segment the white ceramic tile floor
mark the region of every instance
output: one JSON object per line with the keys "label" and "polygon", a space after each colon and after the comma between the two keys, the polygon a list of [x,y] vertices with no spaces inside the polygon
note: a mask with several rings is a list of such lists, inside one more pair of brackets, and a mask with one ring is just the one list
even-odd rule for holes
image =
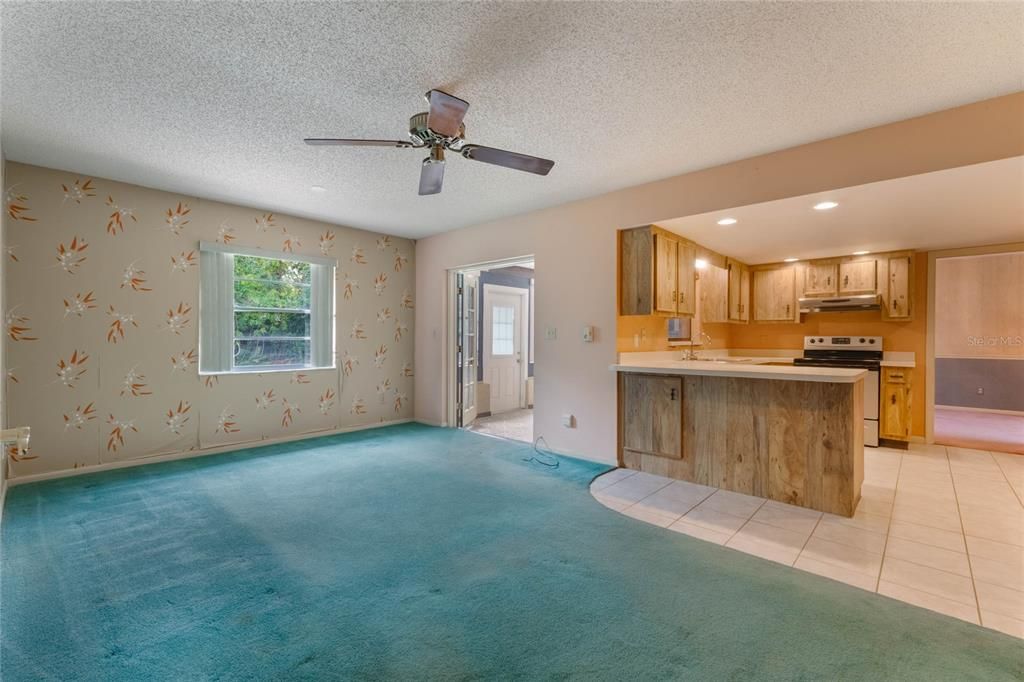
{"label": "white ceramic tile floor", "polygon": [[590,491],[602,504],[639,520],[929,609],[1024,639],[1024,456],[944,446],[911,444],[910,450],[866,449],[862,499],[852,519],[733,492],[620,468],[595,479]]}

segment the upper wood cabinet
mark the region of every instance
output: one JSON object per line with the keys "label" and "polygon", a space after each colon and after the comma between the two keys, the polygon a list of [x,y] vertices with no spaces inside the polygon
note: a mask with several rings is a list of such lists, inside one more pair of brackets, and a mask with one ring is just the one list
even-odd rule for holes
{"label": "upper wood cabinet", "polygon": [[678,250],[679,240],[661,232],[654,232],[653,236],[655,248],[655,279],[654,284],[656,312],[673,314],[677,312],[676,306],[678,271]]}
{"label": "upper wood cabinet", "polygon": [[677,249],[678,256],[677,275],[678,286],[677,291],[676,312],[682,315],[691,316],[696,313],[696,270],[695,263],[697,251],[696,247],[693,243],[684,240],[679,242]]}
{"label": "upper wood cabinet", "polygon": [[682,418],[683,378],[678,376],[620,373],[620,410],[622,447],[633,451],[678,459],[683,456],[682,439]]}
{"label": "upper wood cabinet", "polygon": [[838,291],[840,295],[872,294],[877,291],[876,273],[877,269],[876,259],[872,258],[857,260],[844,260],[839,264],[838,275]]}
{"label": "upper wood cabinet", "polygon": [[837,263],[833,261],[812,261],[805,265],[805,277],[803,295],[809,297],[825,297],[835,295],[837,291]]}
{"label": "upper wood cabinet", "polygon": [[796,267],[786,265],[753,270],[753,320],[759,322],[792,322],[798,319],[796,279]]}
{"label": "upper wood cabinet", "polygon": [[728,257],[727,262],[728,319],[733,322],[748,322],[750,318],[749,309],[751,280],[749,266]]}
{"label": "upper wood cabinet", "polygon": [[696,312],[695,261],[696,246],[678,236],[654,226],[623,230],[619,232],[620,270],[620,315],[640,315],[691,316]]}
{"label": "upper wood cabinet", "polygon": [[908,320],[913,318],[913,254],[909,252],[887,254],[879,262],[880,270],[884,270],[884,274],[880,272],[882,304],[882,319],[899,320]]}
{"label": "upper wood cabinet", "polygon": [[729,273],[727,269],[708,264],[709,265],[699,272],[700,292],[701,318],[703,322],[714,323],[727,322],[729,318],[729,302],[728,293]]}

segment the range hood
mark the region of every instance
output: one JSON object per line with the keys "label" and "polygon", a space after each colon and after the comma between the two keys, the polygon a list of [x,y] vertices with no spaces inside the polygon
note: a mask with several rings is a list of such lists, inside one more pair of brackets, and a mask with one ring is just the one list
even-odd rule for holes
{"label": "range hood", "polygon": [[843,311],[870,310],[880,310],[880,298],[878,294],[866,294],[853,296],[818,298],[799,298],[799,309],[800,313]]}

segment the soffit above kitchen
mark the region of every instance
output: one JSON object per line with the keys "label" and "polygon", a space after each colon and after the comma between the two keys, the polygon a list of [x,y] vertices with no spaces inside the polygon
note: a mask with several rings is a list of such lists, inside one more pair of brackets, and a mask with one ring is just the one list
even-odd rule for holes
{"label": "soffit above kitchen", "polygon": [[[1019,49],[1024,7],[1019,3],[340,3],[286,1],[194,3],[4,3],[2,7],[2,144],[8,159],[417,238],[513,215],[1024,89],[1024,53]],[[548,178],[470,163],[450,166],[443,195],[417,196],[420,150],[312,148],[301,143],[304,136],[402,139],[412,112],[425,109],[421,94],[438,87],[470,102],[466,139],[556,160]]]}
{"label": "soffit above kitchen", "polygon": [[[778,262],[788,258],[803,259],[844,255],[862,251],[879,252],[907,249],[928,250],[1014,242],[1024,240],[1024,156],[1011,158],[874,183],[711,212],[657,223],[662,227],[686,237],[706,247],[750,264]],[[839,205],[827,210],[814,210],[822,202],[833,202]],[[719,225],[731,218],[736,223]]]}

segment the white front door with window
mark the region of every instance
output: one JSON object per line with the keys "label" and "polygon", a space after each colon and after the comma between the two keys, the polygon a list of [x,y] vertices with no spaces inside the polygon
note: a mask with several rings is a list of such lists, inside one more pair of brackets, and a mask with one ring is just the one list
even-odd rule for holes
{"label": "white front door with window", "polygon": [[528,290],[486,284],[484,294],[484,379],[490,384],[490,410],[493,414],[521,408],[524,385],[523,328],[524,301]]}

